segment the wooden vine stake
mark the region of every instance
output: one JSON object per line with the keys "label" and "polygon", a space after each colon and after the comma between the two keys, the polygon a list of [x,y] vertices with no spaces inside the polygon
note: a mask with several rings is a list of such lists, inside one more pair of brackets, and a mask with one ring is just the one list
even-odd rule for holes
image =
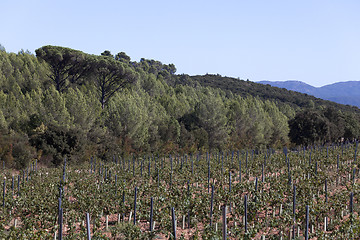
{"label": "wooden vine stake", "polygon": [[293,238],[294,240],[295,238],[295,234],[296,216],[295,212],[296,214],[296,187],[294,184],[293,189],[293,236],[292,234]]}
{"label": "wooden vine stake", "polygon": [[210,170],[211,172],[210,167],[210,157],[208,160],[208,193],[210,189],[210,175],[211,177],[210,173],[211,174]]}
{"label": "wooden vine stake", "polygon": [[306,205],[306,218],[305,222],[306,220],[305,225],[305,240],[308,240],[309,224],[309,207],[310,206]]}
{"label": "wooden vine stake", "polygon": [[14,177],[12,174],[12,184],[11,182],[12,195],[14,194]]}
{"label": "wooden vine stake", "polygon": [[124,222],[125,220],[125,190],[123,190],[122,199],[122,218]]}
{"label": "wooden vine stake", "polygon": [[63,210],[61,207],[60,211],[59,220],[59,238],[57,239],[62,240],[62,236],[63,222]]}
{"label": "wooden vine stake", "polygon": [[171,208],[172,220],[172,224],[173,236],[175,240],[176,238],[176,219],[174,207]]}
{"label": "wooden vine stake", "polygon": [[239,182],[241,182],[241,160],[239,156],[239,152],[238,150],[238,155],[239,169]]}
{"label": "wooden vine stake", "polygon": [[247,195],[245,195],[244,204],[244,219],[245,233],[247,233]]}
{"label": "wooden vine stake", "polygon": [[350,212],[352,215],[353,211],[353,192],[351,192],[350,195]]}
{"label": "wooden vine stake", "polygon": [[248,173],[248,151],[246,151],[246,155],[245,166],[245,172],[247,176]]}
{"label": "wooden vine stake", "polygon": [[226,212],[226,205],[223,205],[222,208],[222,220],[223,224],[222,226],[223,236],[223,240],[226,240],[227,238],[227,227]]}
{"label": "wooden vine stake", "polygon": [[214,186],[212,185],[211,195],[210,210],[210,226],[212,226],[212,222],[213,208],[214,193]]}
{"label": "wooden vine stake", "polygon": [[327,183],[327,179],[325,179],[325,187],[324,185],[325,191],[325,203],[329,202],[328,201],[328,190]]}
{"label": "wooden vine stake", "polygon": [[89,213],[86,213],[86,220],[87,234],[87,240],[91,240],[90,225],[90,218]]}
{"label": "wooden vine stake", "polygon": [[3,187],[3,207],[5,207],[5,199],[6,185],[6,181],[4,178]]}
{"label": "wooden vine stake", "polygon": [[153,228],[153,197],[151,197],[150,208],[150,225],[149,223],[150,227],[150,232],[152,232]]}
{"label": "wooden vine stake", "polygon": [[229,194],[231,191],[231,170],[229,170]]}
{"label": "wooden vine stake", "polygon": [[136,209],[137,195],[137,187],[135,187],[135,191],[134,202],[134,216],[133,223],[135,226],[136,222]]}
{"label": "wooden vine stake", "polygon": [[17,189],[17,194],[19,197],[20,193],[20,187],[21,177],[22,176],[18,175]]}
{"label": "wooden vine stake", "polygon": [[108,222],[109,223],[108,219],[108,215],[106,215],[105,219],[106,217],[105,224],[105,228],[107,232],[109,229],[108,225],[109,226]]}

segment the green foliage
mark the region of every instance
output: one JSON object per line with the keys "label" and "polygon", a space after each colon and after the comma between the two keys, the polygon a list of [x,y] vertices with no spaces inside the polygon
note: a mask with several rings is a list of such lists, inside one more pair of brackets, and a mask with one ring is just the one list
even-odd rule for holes
{"label": "green foliage", "polygon": [[342,137],[352,141],[359,136],[359,121],[353,113],[343,113],[330,107],[331,108],[325,108],[321,110],[305,110],[296,114],[296,115],[293,119],[289,120],[290,133],[289,134],[291,141],[297,144],[308,145],[315,142],[321,143],[326,142],[332,142],[341,141]]}
{"label": "green foliage", "polygon": [[78,83],[79,80],[89,74],[93,66],[92,65],[89,56],[83,52],[67,48],[55,46],[49,46],[49,45],[38,49],[35,51],[38,58],[48,63],[51,71],[50,79],[55,83],[56,89],[61,92],[68,88],[70,83]]}
{"label": "green foliage", "polygon": [[119,53],[115,55],[115,60],[116,60],[128,63],[129,61],[130,63],[131,58],[124,52],[119,52]]}
{"label": "green foliage", "polygon": [[299,112],[295,117],[295,118],[289,121],[290,131],[289,135],[292,141],[293,142],[299,145],[308,145],[314,142],[318,142],[317,143],[325,141],[329,130],[326,119],[321,113],[311,110],[305,110],[307,111]]}
{"label": "green foliage", "polygon": [[120,62],[106,56],[96,58],[92,64],[95,77],[95,84],[97,88],[102,109],[104,109],[105,105],[109,100],[115,93],[129,85],[135,83],[137,76],[135,72],[129,68],[128,68]]}
{"label": "green foliage", "polygon": [[345,125],[344,128],[344,138],[348,139],[352,139],[357,138],[360,136],[360,118],[359,116],[354,114],[355,113],[345,113],[344,116]]}
{"label": "green foliage", "polygon": [[65,104],[67,111],[70,115],[70,118],[73,126],[84,131],[88,131],[93,128],[96,124],[97,119],[101,116],[101,106],[95,93],[91,91],[86,91],[87,89],[83,86],[83,91],[78,88],[71,88],[63,95],[65,100]]}
{"label": "green foliage", "polygon": [[142,233],[141,229],[137,226],[132,223],[120,223],[111,229],[112,236],[115,236],[115,238],[120,239],[130,239],[128,240],[135,239],[148,239],[148,234]]}
{"label": "green foliage", "polygon": [[0,110],[0,130],[4,130],[7,129],[7,123],[4,116],[3,112]]}
{"label": "green foliage", "polygon": [[33,160],[36,156],[36,152],[34,148],[29,144],[28,139],[26,135],[22,134],[13,133],[9,135],[0,132],[0,159],[4,162],[6,166],[17,169],[22,169],[28,166],[29,162]]}
{"label": "green foliage", "polygon": [[200,95],[200,99],[196,106],[195,105],[194,114],[198,122],[199,128],[203,128],[206,132],[208,136],[208,144],[210,149],[223,149],[227,140],[228,136],[227,123],[226,113],[227,111],[223,102],[220,96],[215,94],[205,89],[204,93]]}
{"label": "green foliage", "polygon": [[58,165],[63,162],[65,157],[73,161],[80,160],[75,158],[80,156],[84,147],[82,134],[78,130],[74,129],[67,129],[63,127],[57,127],[51,125],[46,127],[43,131],[40,131],[31,136],[31,141],[32,145],[36,147],[38,150],[42,150],[45,158],[54,165]]}
{"label": "green foliage", "polygon": [[116,94],[106,109],[106,125],[113,134],[118,137],[122,137],[125,142],[125,138],[126,139],[131,141],[132,148],[140,150],[142,148],[147,148],[147,144],[149,136],[149,128],[152,122],[149,118],[149,113],[144,101],[149,100],[141,96],[145,93],[140,94],[134,93],[126,92],[122,94]]}
{"label": "green foliage", "polygon": [[56,91],[54,87],[50,87],[50,88],[44,91],[42,101],[44,106],[40,111],[40,113],[46,124],[50,124],[56,126],[62,126],[66,128],[70,127],[73,120],[66,106],[66,101],[65,96]]}
{"label": "green foliage", "polygon": [[[73,49],[56,46],[45,46],[36,50],[36,56],[27,51],[21,50],[17,54],[0,51],[0,130],[5,138],[11,138],[13,133],[24,136],[24,141],[20,141],[19,145],[35,147],[40,161],[57,163],[65,156],[72,155],[77,159],[83,159],[95,154],[102,159],[111,159],[116,152],[140,154],[148,152],[173,152],[182,149],[190,152],[220,149],[238,149],[244,147],[278,147],[291,143],[309,144],[315,141],[336,141],[342,137],[350,139],[357,138],[360,134],[360,115],[357,109],[325,101],[304,95],[247,81],[213,75],[196,76],[176,75],[176,67],[172,64],[164,64],[159,61],[143,58],[138,62],[134,61],[123,51],[113,56],[110,51],[105,51],[100,55],[92,55]],[[302,121],[299,116],[302,109],[310,109],[318,114],[308,116]],[[308,132],[299,129],[298,125],[311,121],[315,123]],[[315,124],[319,119],[324,123],[323,129]],[[75,136],[75,146],[71,147],[69,141]],[[45,136],[54,140],[54,144],[45,140]],[[4,149],[8,149],[8,145],[4,143]]]}
{"label": "green foliage", "polygon": [[288,119],[280,110],[275,104],[274,102],[271,102],[267,100],[264,104],[265,111],[266,111],[271,119],[272,125],[271,133],[268,145],[281,147],[288,143],[289,139],[288,140],[289,127],[287,121]]}
{"label": "green foliage", "polygon": [[26,136],[17,136],[12,138],[13,143],[12,144],[12,156],[14,159],[13,167],[17,169],[23,169],[28,166],[31,161],[36,158],[36,152],[34,148],[28,144],[28,140]]}

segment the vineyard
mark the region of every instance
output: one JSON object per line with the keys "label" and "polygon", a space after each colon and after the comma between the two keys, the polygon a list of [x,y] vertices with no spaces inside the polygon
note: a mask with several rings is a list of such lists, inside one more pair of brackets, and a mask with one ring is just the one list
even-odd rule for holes
{"label": "vineyard", "polygon": [[121,157],[115,156],[107,161],[101,161],[93,157],[81,166],[65,162],[61,168],[46,168],[33,161],[24,171],[16,172],[2,165],[1,177],[4,179],[0,220],[0,239],[170,239],[271,239],[352,239],[360,236],[359,201],[359,167],[357,157],[357,143],[347,143],[339,145],[323,146],[276,151],[271,149],[173,155],[161,156],[157,155]]}

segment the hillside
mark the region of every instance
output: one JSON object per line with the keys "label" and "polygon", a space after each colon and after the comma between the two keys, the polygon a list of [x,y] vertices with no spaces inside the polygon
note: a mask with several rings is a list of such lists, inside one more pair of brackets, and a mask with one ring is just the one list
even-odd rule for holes
{"label": "hillside", "polygon": [[[335,108],[344,111],[360,114],[360,109],[352,106],[348,106],[325,100],[312,96],[306,93],[302,93],[291,89],[288,90],[280,87],[280,82],[270,82],[274,85],[279,84],[279,87],[268,84],[265,85],[260,83],[227,77],[223,77],[220,75],[211,75],[207,74],[202,76],[193,76],[189,77],[193,82],[197,82],[203,86],[207,86],[215,88],[219,88],[225,91],[229,91],[235,94],[238,94],[242,96],[257,96],[264,100],[269,100],[274,101],[280,104],[287,104],[298,109],[313,107],[313,106],[318,107],[322,106]],[[290,81],[287,86],[291,86],[295,89],[301,89],[305,92],[313,92],[314,87],[300,82]],[[188,84],[192,81],[184,82]]]}
{"label": "hillside", "polygon": [[154,154],[207,151],[215,152],[246,148],[279,148],[285,145],[301,145],[320,144],[337,141],[341,138],[354,139],[360,135],[360,116],[359,109],[316,98],[312,96],[252,82],[216,75],[190,76],[183,74],[177,76],[175,64],[164,64],[159,61],[143,58],[136,62],[123,52],[113,54],[106,50],[98,55],[87,54],[79,50],[57,46],[44,46],[36,50],[36,55],[29,52],[9,53],[0,50],[0,159],[8,166],[21,169],[31,161],[37,158],[42,164],[51,166],[60,164],[65,157],[71,162],[79,163],[87,160],[92,156],[104,160],[112,159],[116,156],[142,156],[149,153]]}
{"label": "hillside", "polygon": [[360,107],[360,81],[354,81],[340,82],[320,87],[314,87],[300,81],[261,81],[257,83],[259,83],[273,86],[303,93],[309,94],[319,98],[336,102],[342,104],[346,104],[354,106]]}

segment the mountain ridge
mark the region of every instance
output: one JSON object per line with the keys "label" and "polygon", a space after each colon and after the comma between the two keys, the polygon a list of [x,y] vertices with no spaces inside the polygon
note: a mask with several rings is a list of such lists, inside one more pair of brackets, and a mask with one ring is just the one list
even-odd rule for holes
{"label": "mountain ridge", "polygon": [[304,93],[315,96],[315,97],[336,102],[342,104],[355,106],[360,108],[360,81],[347,81],[339,82],[327,85],[320,87],[315,87],[301,81],[288,80],[290,81],[258,81],[257,83],[268,85],[302,93]]}

